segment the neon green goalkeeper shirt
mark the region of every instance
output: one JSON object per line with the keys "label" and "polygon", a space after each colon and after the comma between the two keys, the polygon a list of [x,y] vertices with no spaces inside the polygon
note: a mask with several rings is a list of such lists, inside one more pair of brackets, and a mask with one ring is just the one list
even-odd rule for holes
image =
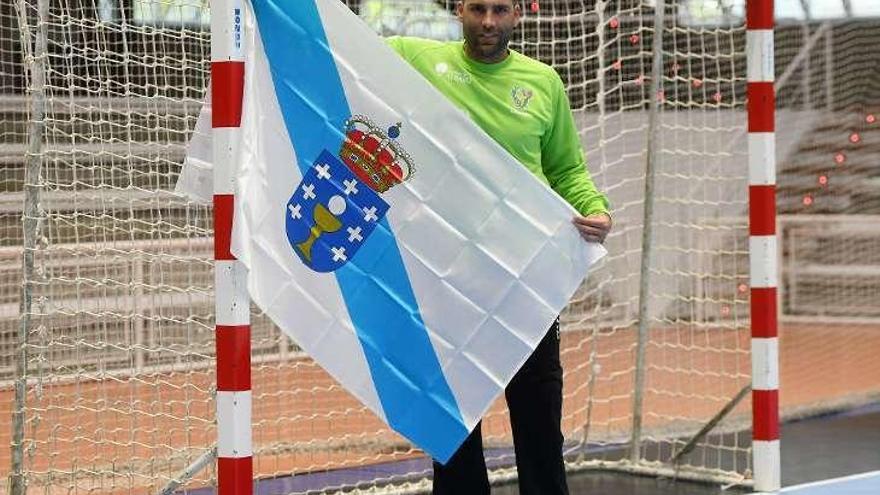
{"label": "neon green goalkeeper shirt", "polygon": [[553,68],[512,50],[503,61],[492,64],[479,63],[466,55],[463,42],[445,42],[409,37],[392,37],[387,39],[388,44],[459,108],[466,112],[475,123],[541,180],[547,184],[583,215],[610,211],[607,198],[597,190],[587,170],[584,155],[562,81]]}

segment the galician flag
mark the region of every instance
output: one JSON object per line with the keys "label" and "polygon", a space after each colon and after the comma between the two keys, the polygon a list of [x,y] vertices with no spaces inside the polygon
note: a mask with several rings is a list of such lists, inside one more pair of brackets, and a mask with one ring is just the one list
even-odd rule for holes
{"label": "galician flag", "polygon": [[604,249],[584,243],[571,223],[574,210],[531,174],[402,60],[338,0],[252,0],[245,10],[246,71],[232,250],[248,269],[251,299],[288,335],[354,395],[401,434],[441,462],[448,460],[534,349]]}

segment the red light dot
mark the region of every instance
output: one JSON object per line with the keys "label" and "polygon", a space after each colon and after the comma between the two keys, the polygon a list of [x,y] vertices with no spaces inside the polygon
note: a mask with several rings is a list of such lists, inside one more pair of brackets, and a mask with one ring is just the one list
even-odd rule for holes
{"label": "red light dot", "polygon": [[639,43],[640,39],[640,37],[636,34],[634,34],[629,37],[631,44],[633,44],[634,45]]}
{"label": "red light dot", "polygon": [[703,83],[702,80],[698,79],[694,79],[693,84],[693,86],[697,88],[701,87]]}
{"label": "red light dot", "polygon": [[619,21],[616,17],[612,17],[609,22],[609,26],[613,29],[615,29],[619,27]]}
{"label": "red light dot", "polygon": [[876,116],[872,114],[868,114],[865,119],[867,123],[874,123],[876,120]]}
{"label": "red light dot", "polygon": [[634,81],[636,85],[642,85],[644,81],[644,75],[639,75]]}
{"label": "red light dot", "polygon": [[738,291],[741,293],[745,293],[748,289],[748,288],[747,284],[743,283],[742,283],[738,285]]}
{"label": "red light dot", "polygon": [[722,94],[719,92],[717,92],[713,94],[713,98],[715,102],[720,102],[722,99]]}
{"label": "red light dot", "polygon": [[616,70],[620,70],[622,66],[622,61],[619,59],[612,63],[612,68]]}
{"label": "red light dot", "polygon": [[838,164],[842,164],[846,161],[846,157],[844,153],[837,153],[834,158],[834,161]]}
{"label": "red light dot", "polygon": [[809,206],[813,203],[813,199],[812,196],[808,195],[805,195],[803,199],[803,203],[805,206]]}
{"label": "red light dot", "polygon": [[828,177],[825,175],[820,175],[818,178],[818,183],[823,186],[827,185],[828,181]]}
{"label": "red light dot", "polygon": [[722,315],[729,315],[731,311],[730,307],[725,305],[721,307],[721,311]]}
{"label": "red light dot", "polygon": [[859,134],[857,133],[852,133],[849,138],[850,142],[855,144],[856,143],[860,142],[861,139]]}
{"label": "red light dot", "polygon": [[535,2],[532,2],[530,7],[532,12],[536,14],[539,10],[539,4],[536,0]]}

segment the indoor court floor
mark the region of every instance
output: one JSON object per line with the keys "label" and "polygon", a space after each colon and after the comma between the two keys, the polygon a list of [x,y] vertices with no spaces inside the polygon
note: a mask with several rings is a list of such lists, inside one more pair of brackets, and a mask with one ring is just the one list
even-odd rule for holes
{"label": "indoor court floor", "polygon": [[[783,424],[781,431],[783,489],[780,493],[788,495],[880,495],[880,403],[843,412]],[[701,495],[746,494],[752,491],[698,483],[609,472],[588,471],[573,474],[568,478],[571,495]],[[381,477],[388,478],[431,469],[427,459],[423,458],[358,468],[261,480],[256,483],[254,494],[259,495],[286,495],[292,493],[320,493],[327,487],[351,485]],[[492,495],[519,495],[516,483],[493,487]],[[213,488],[186,491],[192,495],[208,495],[214,492]],[[607,451],[605,455],[613,457],[616,453]]]}
{"label": "indoor court floor", "polygon": [[[783,489],[780,493],[791,495],[880,495],[880,403],[850,411],[782,424],[781,435]],[[604,472],[589,472],[569,476],[569,486],[572,495],[712,495],[750,492],[732,489],[724,490],[717,486]],[[514,484],[493,489],[493,495],[518,495],[518,490]]]}

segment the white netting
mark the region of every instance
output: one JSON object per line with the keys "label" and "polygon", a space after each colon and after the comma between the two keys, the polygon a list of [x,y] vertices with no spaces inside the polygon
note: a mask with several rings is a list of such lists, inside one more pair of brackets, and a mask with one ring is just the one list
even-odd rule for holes
{"label": "white netting", "polygon": [[[777,64],[790,75],[779,94],[777,128],[783,130],[777,151],[779,163],[778,209],[780,214],[782,345],[782,413],[786,418],[842,409],[880,399],[880,368],[873,357],[880,348],[880,187],[880,121],[880,53],[872,49],[880,40],[880,21],[876,18],[825,19],[809,23],[789,22],[777,29]],[[853,12],[878,15],[875,2],[852,2]]]}
{"label": "white netting", "polygon": [[[27,484],[29,493],[156,493],[210,450],[216,435],[214,420],[212,230],[210,209],[171,194],[202,99],[210,60],[207,2],[195,0],[16,0],[0,4],[0,374],[2,401],[18,413],[0,431],[0,438],[12,438],[17,459],[0,450],[0,472],[12,475],[14,491]],[[651,78],[654,2],[631,0],[592,2],[558,0],[524,4],[526,13],[514,47],[554,66],[566,81],[594,180],[612,199],[616,227],[607,244],[611,253],[564,312],[565,443],[573,466],[614,466],[732,481],[750,478],[748,397],[688,454],[672,459],[692,436],[749,382],[745,41],[741,2],[669,2],[663,35],[663,92],[654,94]],[[796,217],[782,221],[784,315],[848,317],[845,339],[839,327],[788,323],[783,328],[783,361],[784,411],[813,411],[875,395],[880,378],[868,371],[878,312],[877,254],[877,146],[869,103],[878,101],[876,26],[853,21],[826,26],[832,40],[807,43],[822,22],[784,25],[777,33],[777,72],[794,71],[780,90],[780,211]],[[256,476],[270,479],[388,462],[364,475],[362,488],[404,478],[418,482],[430,471],[427,462],[393,463],[421,456],[336,385],[264,319],[255,314],[253,329],[254,454]],[[660,97],[648,333],[638,466],[627,463],[633,427],[645,171],[650,101]],[[448,0],[348,0],[379,32],[450,38],[461,36]],[[510,431],[502,401],[483,424],[490,458],[503,467],[512,464]],[[354,483],[338,477],[301,477],[287,492]],[[833,334],[853,360],[812,352]],[[217,474],[210,467],[186,482],[190,490],[213,486]],[[34,254],[33,268],[22,263],[25,252]],[[827,84],[826,60],[836,60]],[[27,395],[15,399],[15,382]],[[817,166],[799,166],[815,155]],[[829,185],[816,185],[824,170]],[[846,167],[833,163],[843,153]],[[848,141],[859,128],[859,142]]]}
{"label": "white netting", "polygon": [[[4,206],[2,254],[4,306],[15,308],[0,321],[3,339],[2,374],[4,403],[24,408],[11,422],[23,428],[23,438],[13,438],[22,457],[13,461],[12,492],[51,493],[154,491],[206,449],[214,436],[211,357],[213,353],[210,209],[190,204],[170,193],[183,157],[183,146],[199,109],[210,56],[205,28],[158,27],[133,21],[131,8],[106,10],[115,3],[72,0],[59,2],[9,1],[2,6],[3,62],[11,65],[13,86],[3,86],[3,106],[21,131],[4,141]],[[26,396],[13,400],[12,379],[26,389]],[[22,267],[22,254],[34,253],[33,267]],[[23,317],[18,316],[19,296],[23,294]],[[3,453],[4,473],[8,474],[9,456]],[[204,484],[210,473],[198,475]]]}

